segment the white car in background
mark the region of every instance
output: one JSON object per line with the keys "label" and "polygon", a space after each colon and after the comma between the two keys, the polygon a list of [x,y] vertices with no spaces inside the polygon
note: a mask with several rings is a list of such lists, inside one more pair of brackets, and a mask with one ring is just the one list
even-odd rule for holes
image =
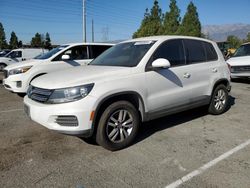
{"label": "white car in background", "polygon": [[41,54],[48,52],[48,50],[40,48],[19,48],[21,49],[17,49],[13,50],[7,54],[3,57],[0,57],[0,71],[2,71],[6,66],[17,63],[23,61],[31,59]]}
{"label": "white car in background", "polygon": [[247,44],[244,44],[239,47],[231,58],[227,60],[227,62],[231,67],[231,77],[234,78],[250,78],[250,43],[245,43]]}
{"label": "white car in background", "polygon": [[[104,51],[113,46],[113,44],[95,43],[76,43],[72,44],[68,44],[59,46],[46,53],[35,58],[18,64],[8,65],[4,70],[4,75],[3,84],[6,89],[16,93],[26,93],[30,83],[32,80],[40,76],[51,72],[78,66],[82,65],[86,65]],[[74,75],[71,76],[74,77]],[[53,80],[50,81],[53,82]]]}

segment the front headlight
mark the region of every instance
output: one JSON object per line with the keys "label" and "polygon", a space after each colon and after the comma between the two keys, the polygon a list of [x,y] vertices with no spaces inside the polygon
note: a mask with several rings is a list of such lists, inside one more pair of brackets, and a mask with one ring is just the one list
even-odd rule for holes
{"label": "front headlight", "polygon": [[26,66],[28,67],[23,67],[15,69],[13,69],[9,71],[9,75],[12,75],[24,73],[28,71],[32,66]]}
{"label": "front headlight", "polygon": [[89,94],[92,89],[94,85],[95,84],[89,84],[87,85],[80,86],[74,87],[61,89],[57,89],[53,91],[49,98],[48,103],[63,103],[70,102],[74,101],[79,100],[85,97]]}

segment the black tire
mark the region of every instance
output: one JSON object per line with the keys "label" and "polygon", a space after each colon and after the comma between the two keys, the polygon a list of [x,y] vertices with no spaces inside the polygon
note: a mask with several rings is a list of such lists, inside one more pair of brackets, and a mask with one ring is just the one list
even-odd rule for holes
{"label": "black tire", "polygon": [[18,96],[22,98],[24,98],[26,95],[26,93],[17,93]]}
{"label": "black tire", "polygon": [[[134,140],[135,139],[139,129],[139,125],[140,123],[138,110],[129,102],[127,101],[117,101],[119,102],[115,102],[108,106],[102,114],[99,121],[97,130],[96,139],[97,143],[103,147],[109,150],[113,151],[122,149],[131,145]],[[114,131],[113,137],[112,134],[110,134]],[[112,120],[117,120],[115,121]],[[117,139],[120,138],[119,140]]]}
{"label": "black tire", "polygon": [[87,137],[80,137],[80,139],[81,139],[88,144],[93,145],[97,145],[96,140],[96,138],[92,136],[90,137],[85,138]]}
{"label": "black tire", "polygon": [[[229,102],[229,98],[228,91],[225,85],[221,84],[217,86],[216,87],[213,92],[209,106],[208,111],[210,114],[217,115],[224,113],[227,110]],[[219,92],[222,92],[223,96],[220,96]]]}

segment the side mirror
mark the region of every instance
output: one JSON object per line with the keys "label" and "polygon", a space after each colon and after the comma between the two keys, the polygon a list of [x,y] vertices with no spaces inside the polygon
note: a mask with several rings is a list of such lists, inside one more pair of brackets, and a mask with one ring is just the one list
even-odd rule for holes
{"label": "side mirror", "polygon": [[65,54],[66,55],[62,55],[61,59],[64,60],[70,60],[70,56]]}
{"label": "side mirror", "polygon": [[154,68],[170,68],[171,64],[170,63],[167,59],[159,58],[160,59],[155,59],[157,60],[153,61],[152,66]]}

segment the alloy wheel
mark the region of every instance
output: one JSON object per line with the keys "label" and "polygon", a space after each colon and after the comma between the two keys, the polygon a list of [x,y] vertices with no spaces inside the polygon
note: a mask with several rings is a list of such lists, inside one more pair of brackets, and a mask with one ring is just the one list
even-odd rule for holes
{"label": "alloy wheel", "polygon": [[106,131],[106,133],[110,141],[114,143],[118,143],[122,142],[129,137],[132,131],[133,127],[133,118],[129,111],[128,111],[124,109],[120,109],[120,110],[115,111],[109,118],[107,122]]}
{"label": "alloy wheel", "polygon": [[219,111],[225,106],[226,102],[226,94],[224,90],[223,89],[219,89],[216,94],[214,98],[214,105],[215,109]]}

